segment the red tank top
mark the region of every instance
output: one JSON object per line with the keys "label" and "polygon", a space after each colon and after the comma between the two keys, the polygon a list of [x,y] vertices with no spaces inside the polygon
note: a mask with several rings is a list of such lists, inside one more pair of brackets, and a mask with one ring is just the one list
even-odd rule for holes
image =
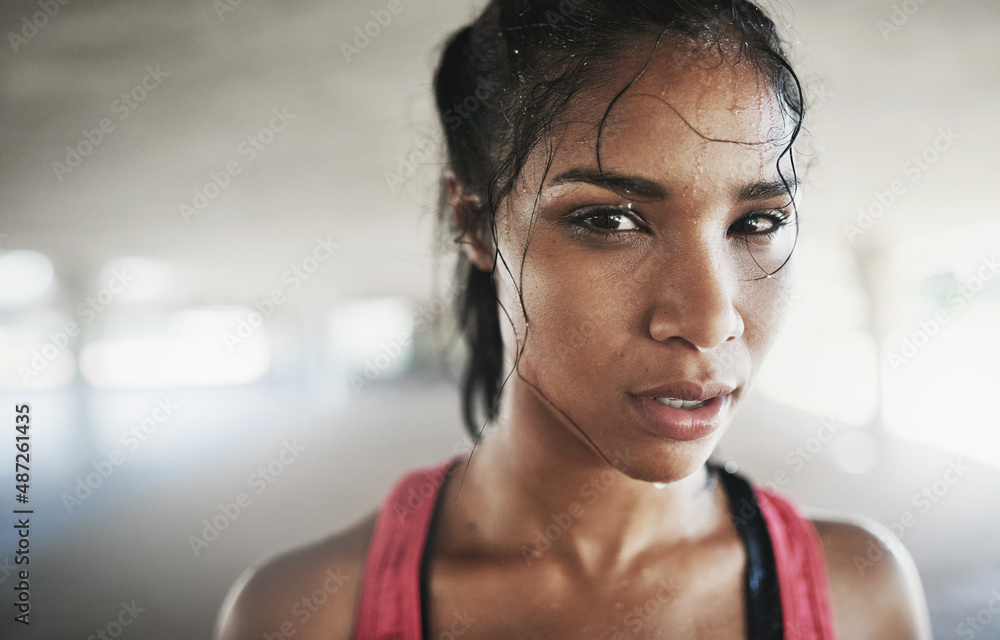
{"label": "red tank top", "polygon": [[[354,636],[354,640],[423,640],[423,630],[420,571],[426,540],[440,489],[453,463],[454,459],[435,466],[414,470],[399,480],[384,501],[376,522],[365,565]],[[816,529],[791,499],[779,493],[760,487],[753,487],[770,538],[777,572],[785,639],[794,640],[835,640],[828,582],[822,548]]]}

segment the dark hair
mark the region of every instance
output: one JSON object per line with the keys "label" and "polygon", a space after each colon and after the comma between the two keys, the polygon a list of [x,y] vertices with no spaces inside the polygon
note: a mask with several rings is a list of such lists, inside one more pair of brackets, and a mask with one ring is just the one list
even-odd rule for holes
{"label": "dark hair", "polygon": [[[497,247],[495,215],[503,199],[510,193],[531,151],[543,140],[569,99],[600,74],[601,63],[612,59],[628,45],[629,36],[656,36],[654,48],[665,38],[734,53],[741,59],[749,60],[770,82],[783,110],[795,125],[781,158],[788,156],[795,174],[792,146],[799,132],[805,112],[799,80],[792,69],[773,22],[749,0],[492,0],[474,22],[454,33],[447,42],[433,81],[437,107],[445,133],[448,165],[465,194],[481,202],[477,215],[465,221],[466,228],[454,230],[461,235],[474,226]],[[465,286],[458,303],[458,321],[470,351],[463,379],[463,416],[467,430],[476,438],[482,430],[477,412],[488,421],[494,417],[504,382],[498,299],[492,275],[478,268],[459,252],[455,280]],[[451,220],[447,197],[442,197],[442,224]],[[622,87],[615,101],[636,81],[638,75]],[[503,259],[496,248],[494,267]],[[794,183],[778,171],[787,185]],[[597,150],[600,168],[600,132]]]}

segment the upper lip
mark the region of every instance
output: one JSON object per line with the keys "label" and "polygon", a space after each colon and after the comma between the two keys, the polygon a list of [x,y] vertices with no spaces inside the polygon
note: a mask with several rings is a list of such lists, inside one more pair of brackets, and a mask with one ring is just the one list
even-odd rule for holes
{"label": "upper lip", "polygon": [[735,386],[715,381],[710,381],[701,383],[684,380],[680,380],[635,393],[632,395],[656,398],[671,398],[689,401],[701,402],[720,396],[730,394],[735,390]]}

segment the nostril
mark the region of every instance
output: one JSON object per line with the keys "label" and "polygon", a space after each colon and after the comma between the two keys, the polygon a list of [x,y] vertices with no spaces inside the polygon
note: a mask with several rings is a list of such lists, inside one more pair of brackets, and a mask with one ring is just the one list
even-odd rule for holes
{"label": "nostril", "polygon": [[699,352],[704,353],[743,336],[745,325],[741,314],[731,305],[727,305],[723,308],[710,309],[704,306],[699,310],[688,306],[683,309],[661,309],[651,315],[649,327],[649,335],[658,342],[666,342],[672,339],[679,339],[691,345]]}

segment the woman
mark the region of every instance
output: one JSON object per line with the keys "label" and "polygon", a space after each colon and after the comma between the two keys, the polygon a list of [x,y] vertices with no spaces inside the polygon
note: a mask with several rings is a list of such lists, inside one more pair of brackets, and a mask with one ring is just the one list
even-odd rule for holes
{"label": "woman", "polygon": [[[878,561],[858,565],[884,533],[856,521],[805,518],[791,501],[713,466],[708,457],[740,406],[774,337],[787,299],[797,227],[797,184],[792,147],[805,115],[798,84],[769,19],[746,0],[494,1],[446,46],[434,83],[450,161],[444,177],[445,212],[462,246],[459,273],[466,285],[460,318],[472,351],[464,389],[466,423],[478,442],[473,453],[405,476],[374,515],[346,532],[267,563],[239,581],[220,618],[219,638],[828,638],[929,638],[928,615],[915,565],[898,543]],[[458,108],[476,94],[477,109]],[[475,93],[484,86],[498,88],[488,97]]]}

